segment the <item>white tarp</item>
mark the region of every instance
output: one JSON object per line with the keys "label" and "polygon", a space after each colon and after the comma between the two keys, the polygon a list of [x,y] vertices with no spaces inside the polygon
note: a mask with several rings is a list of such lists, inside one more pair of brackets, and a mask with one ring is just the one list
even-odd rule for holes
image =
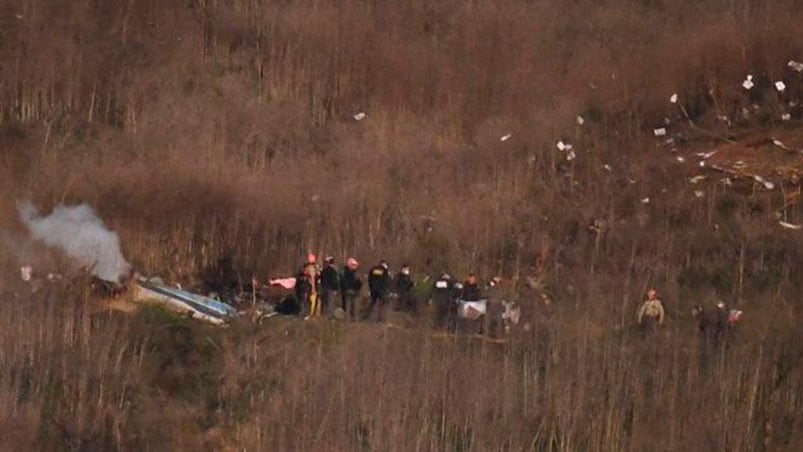
{"label": "white tarp", "polygon": [[475,320],[486,314],[488,299],[483,299],[485,300],[471,301],[458,300],[458,316],[461,318],[465,318]]}

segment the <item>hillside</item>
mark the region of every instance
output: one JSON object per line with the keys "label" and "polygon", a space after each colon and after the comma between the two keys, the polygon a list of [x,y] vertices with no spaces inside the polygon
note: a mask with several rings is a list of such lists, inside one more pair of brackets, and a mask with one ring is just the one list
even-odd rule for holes
{"label": "hillside", "polygon": [[[0,448],[20,450],[222,450],[796,450],[801,445],[801,258],[800,173],[803,169],[803,11],[798,1],[538,0],[287,1],[221,0],[99,2],[0,0],[0,300],[7,309],[0,326]],[[60,205],[90,205],[118,240],[131,268],[207,293],[293,273],[307,252],[361,260],[364,269],[385,258],[394,270],[407,261],[418,278],[443,272],[509,280],[531,326],[502,342],[438,337],[423,317],[412,328],[281,319],[259,327],[244,320],[226,329],[214,329],[148,308],[131,313],[111,312],[73,260],[33,239],[18,208],[27,200],[45,214]],[[714,353],[703,353],[691,307],[720,299],[745,312],[738,333]],[[633,329],[636,310],[648,287],[657,287],[670,321],[657,334],[645,337]],[[25,262],[41,274],[58,273],[65,277],[34,292],[18,278]],[[555,301],[547,320],[537,301],[543,292]]]}

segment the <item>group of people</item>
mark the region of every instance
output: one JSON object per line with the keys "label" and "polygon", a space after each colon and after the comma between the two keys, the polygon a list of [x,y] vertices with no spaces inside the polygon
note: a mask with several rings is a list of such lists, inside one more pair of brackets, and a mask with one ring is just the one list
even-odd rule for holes
{"label": "group of people", "polygon": [[[311,253],[294,279],[295,299],[299,304],[300,313],[305,319],[340,315],[353,320],[368,318],[382,322],[384,307],[393,300],[396,308],[414,315],[419,314],[419,298],[416,292],[417,283],[413,278],[411,267],[404,263],[395,274],[391,272],[387,261],[382,260],[365,273],[369,295],[366,305],[361,308],[360,295],[364,285],[359,262],[352,256],[339,270],[333,257],[327,256],[320,267],[316,255]],[[457,313],[457,300],[465,302],[478,302],[486,295],[475,275],[470,274],[464,282],[456,281],[447,273],[442,273],[433,283],[428,292],[434,306],[435,324],[440,327],[446,327],[454,323]],[[501,280],[494,277],[490,282],[490,287],[496,286]],[[476,313],[478,317],[486,312]]]}
{"label": "group of people", "polygon": [[[711,338],[716,342],[730,331],[734,329],[741,319],[742,311],[730,307],[722,300],[716,300],[712,307],[696,306],[692,309],[692,314],[698,321],[698,327],[703,336]],[[652,330],[656,326],[664,325],[666,314],[663,304],[657,297],[657,291],[652,287],[647,293],[647,298],[640,307],[637,313],[638,325],[646,331]]]}

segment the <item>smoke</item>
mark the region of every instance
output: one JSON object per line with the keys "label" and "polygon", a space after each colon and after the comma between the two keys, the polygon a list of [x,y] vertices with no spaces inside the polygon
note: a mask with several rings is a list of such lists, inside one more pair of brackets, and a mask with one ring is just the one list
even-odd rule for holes
{"label": "smoke", "polygon": [[80,263],[91,268],[94,275],[103,280],[119,282],[124,275],[128,273],[130,266],[123,256],[120,247],[119,238],[116,233],[108,229],[87,203],[75,206],[57,206],[49,216],[41,216],[37,208],[28,202],[19,205],[20,220],[25,224],[33,238],[51,247],[59,249]]}

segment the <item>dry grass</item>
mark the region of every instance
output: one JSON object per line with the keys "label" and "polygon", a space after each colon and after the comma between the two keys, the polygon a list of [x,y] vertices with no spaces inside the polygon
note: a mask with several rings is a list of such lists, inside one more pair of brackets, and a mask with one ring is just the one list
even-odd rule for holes
{"label": "dry grass", "polygon": [[[741,187],[704,186],[705,197],[698,200],[666,149],[656,149],[650,130],[668,116],[673,133],[686,121],[666,100],[675,91],[696,123],[718,137],[734,133],[715,119],[755,103],[766,113],[740,122],[739,127],[773,125],[787,101],[801,97],[800,76],[784,68],[787,60],[803,58],[803,11],[796,1],[466,1],[363,2],[287,1],[94,2],[0,0],[0,223],[0,266],[12,275],[19,247],[14,200],[31,199],[46,209],[60,202],[89,202],[119,235],[135,267],[194,285],[222,259],[230,258],[239,278],[290,272],[306,250],[411,263],[416,271],[538,276],[556,300],[558,315],[548,364],[534,336],[506,345],[432,340],[427,332],[285,324],[263,331],[242,325],[223,332],[174,323],[149,311],[133,318],[92,312],[95,301],[77,284],[30,295],[8,277],[0,278],[2,300],[12,307],[0,322],[0,443],[16,449],[274,449],[643,450],[793,450],[800,442],[799,330],[802,246],[797,236],[776,228],[774,213],[785,205],[781,196]],[[747,312],[746,326],[729,350],[706,369],[700,367],[688,308],[716,296],[727,298]],[[665,333],[647,342],[627,330],[644,288],[657,284],[673,319]],[[553,145],[560,137],[575,144],[579,159],[569,164]],[[748,72],[760,83],[748,98],[738,86]],[[768,82],[785,79],[788,93],[778,96]],[[51,255],[42,268],[64,269],[64,261]],[[786,207],[787,221],[801,221],[794,205]],[[359,110],[369,114],[361,123],[350,119]],[[604,225],[598,233],[587,228],[596,219]],[[588,121],[581,128],[573,122],[579,113]]]}

